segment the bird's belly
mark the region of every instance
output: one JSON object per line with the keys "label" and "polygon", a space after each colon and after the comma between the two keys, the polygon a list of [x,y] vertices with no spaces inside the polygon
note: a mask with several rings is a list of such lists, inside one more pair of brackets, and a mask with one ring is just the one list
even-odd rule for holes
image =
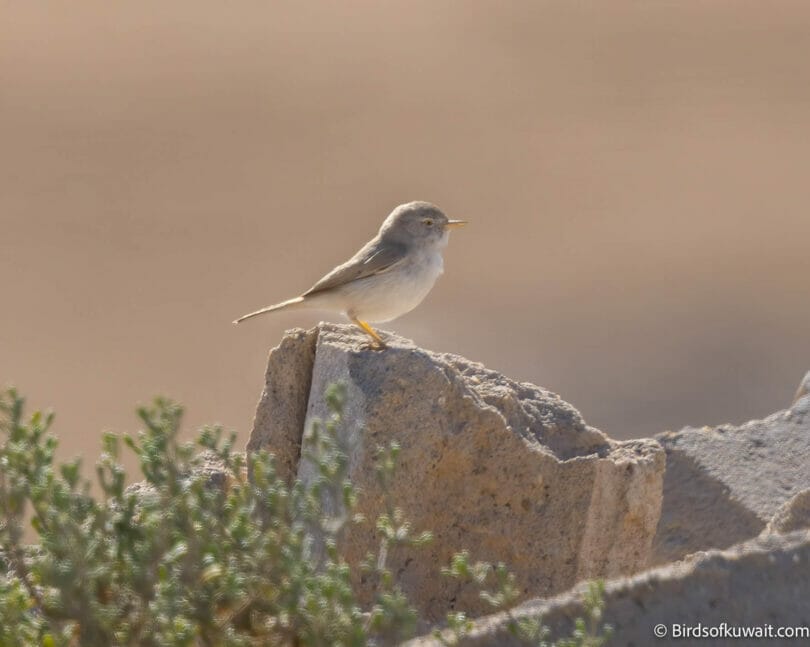
{"label": "bird's belly", "polygon": [[347,297],[349,304],[348,312],[360,319],[374,323],[390,321],[410,311],[420,304],[431,290],[442,271],[441,255],[436,259],[431,259],[426,262],[415,263],[364,279],[353,284]]}

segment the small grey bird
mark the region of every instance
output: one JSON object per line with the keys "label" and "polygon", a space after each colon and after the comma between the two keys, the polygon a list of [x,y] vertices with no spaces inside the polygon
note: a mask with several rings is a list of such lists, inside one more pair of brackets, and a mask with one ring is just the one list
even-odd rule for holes
{"label": "small grey bird", "polygon": [[373,338],[375,348],[385,348],[385,343],[368,322],[378,323],[390,321],[414,309],[426,296],[443,270],[442,253],[448,242],[450,229],[467,223],[461,220],[449,220],[441,210],[427,202],[416,201],[397,206],[385,220],[376,236],[360,249],[351,259],[335,268],[302,295],[245,315],[236,320],[235,324],[259,315],[283,309],[308,308],[340,311]]}

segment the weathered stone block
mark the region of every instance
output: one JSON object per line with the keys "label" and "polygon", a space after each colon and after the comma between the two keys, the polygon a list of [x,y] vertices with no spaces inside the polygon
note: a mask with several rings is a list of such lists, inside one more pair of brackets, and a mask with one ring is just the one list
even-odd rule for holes
{"label": "weathered stone block", "polygon": [[667,462],[661,518],[654,546],[654,563],[659,564],[677,560],[695,551],[728,547],[758,535],[783,504],[801,491],[810,487],[810,397],[798,398],[790,410],[777,412],[763,420],[750,421],[738,427],[727,425],[711,428],[686,428],[677,432],[666,432],[655,436],[667,452]]}
{"label": "weathered stone block", "polygon": [[[317,329],[285,341],[271,355],[266,384],[248,449],[269,448],[302,479],[311,478],[305,462],[297,465],[302,431],[315,419],[327,417],[323,394],[330,383],[343,382],[348,388],[347,410],[340,433],[343,444],[350,449],[350,478],[363,491],[359,511],[372,521],[386,509],[374,469],[375,449],[396,440],[401,446],[398,467],[389,495],[417,530],[432,530],[435,540],[425,548],[398,548],[389,556],[389,565],[426,619],[437,620],[454,607],[481,614],[488,609],[474,592],[438,574],[454,552],[467,548],[475,560],[504,561],[516,576],[523,598],[562,592],[582,579],[634,573],[647,565],[660,510],[665,454],[654,439],[617,442],[585,424],[578,411],[551,392],[527,383],[518,383],[461,357],[424,351],[407,341],[387,334],[388,349],[381,352],[366,349],[364,334],[348,326],[321,324]],[[380,539],[373,523],[346,527],[340,549],[355,564],[378,547]],[[358,591],[366,601],[373,595],[372,585],[357,574]],[[309,393],[305,422],[301,416],[303,384]],[[317,337],[310,379],[307,373],[313,336]]]}

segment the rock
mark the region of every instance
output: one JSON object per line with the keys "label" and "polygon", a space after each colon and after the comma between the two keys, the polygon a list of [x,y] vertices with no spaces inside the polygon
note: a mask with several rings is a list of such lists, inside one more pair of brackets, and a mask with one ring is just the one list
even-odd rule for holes
{"label": "rock", "polygon": [[[722,624],[776,631],[778,627],[807,631],[804,641],[792,641],[791,644],[806,644],[810,633],[810,580],[807,576],[810,565],[810,531],[796,533],[759,538],[725,551],[713,551],[697,554],[687,560],[607,583],[603,621],[613,626],[614,634],[608,645],[627,646],[707,644],[732,647],[747,644],[776,644],[777,640],[744,640],[721,636],[714,639],[693,640],[684,636],[685,628],[698,626],[718,632]],[[515,647],[525,645],[509,631],[510,618],[541,618],[552,631],[551,638],[557,638],[571,634],[574,619],[583,616],[582,594],[585,587],[579,586],[574,590],[552,599],[527,602],[511,610],[509,615],[501,613],[476,620],[471,633],[458,643],[462,647]],[[424,637],[406,643],[407,647],[432,647],[442,644],[434,637]],[[662,623],[667,631],[664,638],[655,637],[653,630]]]}
{"label": "rock", "polygon": [[[181,473],[184,483],[188,484],[192,479],[201,476],[205,477],[206,486],[212,488],[223,488],[228,485],[231,475],[221,460],[213,451],[203,450],[193,458],[193,466],[186,472]],[[126,494],[134,494],[139,500],[153,502],[157,501],[158,493],[152,485],[146,481],[131,483],[125,490]]]}
{"label": "rock", "polygon": [[810,528],[810,488],[800,492],[779,508],[774,516],[768,524],[764,532],[769,534],[776,533],[784,534],[798,530]]}
{"label": "rock", "polygon": [[295,477],[300,453],[301,435],[307,411],[317,335],[317,329],[306,331],[298,329],[287,332],[279,346],[271,350],[265,377],[265,385],[258,404],[252,431],[246,449],[248,453],[271,447],[275,454],[278,475],[289,482]]}
{"label": "rock", "polygon": [[805,375],[796,392],[793,403],[794,405],[798,403],[800,399],[804,398],[806,395],[810,394],[810,370]]}
{"label": "rock", "polygon": [[[345,446],[350,448],[350,479],[362,490],[359,511],[372,521],[385,510],[385,496],[375,475],[375,449],[396,440],[402,447],[389,495],[417,531],[432,530],[435,539],[424,548],[397,547],[389,556],[389,565],[407,594],[429,622],[458,607],[478,615],[488,609],[475,592],[437,574],[455,552],[468,548],[474,561],[505,562],[516,576],[522,599],[564,591],[582,579],[633,573],[647,565],[659,513],[665,454],[654,439],[617,442],[585,424],[579,412],[556,395],[531,384],[516,382],[460,357],[426,351],[401,338],[385,335],[390,348],[380,352],[367,349],[365,334],[349,326],[322,324],[308,333],[295,332],[271,353],[265,386],[248,449],[269,448],[304,481],[312,477],[307,461],[297,464],[303,428],[328,415],[323,396],[328,385],[339,381],[347,384],[347,407],[340,435]],[[373,523],[345,526],[339,549],[351,563],[358,563],[379,546],[380,537]],[[360,599],[366,603],[373,596],[373,584],[356,575]],[[308,397],[305,422],[300,411]]]}
{"label": "rock", "polygon": [[748,422],[739,427],[725,425],[714,428],[688,428],[655,436],[667,452],[667,467],[664,483],[664,496],[660,522],[654,544],[654,563],[659,564],[677,560],[692,552],[714,548],[725,548],[757,536],[776,513],[789,499],[810,485],[810,399],[804,397],[789,410],[776,413],[763,420]]}

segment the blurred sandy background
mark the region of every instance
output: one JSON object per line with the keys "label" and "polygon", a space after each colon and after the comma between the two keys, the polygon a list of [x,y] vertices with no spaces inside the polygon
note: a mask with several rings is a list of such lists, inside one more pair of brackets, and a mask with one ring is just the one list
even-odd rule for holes
{"label": "blurred sandy background", "polygon": [[462,354],[515,377],[549,387],[580,408],[588,421],[618,438],[647,435],[688,424],[739,422],[785,406],[810,362],[810,237],[810,5],[806,2],[347,2],[1,2],[0,6],[0,381],[17,383],[33,404],[57,409],[57,429],[67,450],[96,456],[101,429],[136,430],[133,407],[160,392],[185,402],[190,426],[218,420],[247,438],[269,350],[287,327],[311,326],[325,315],[286,313],[234,328],[233,317],[300,292],[369,238],[393,205],[413,199],[427,199],[473,224],[452,236],[444,276],[422,307],[388,327],[428,348]]}

